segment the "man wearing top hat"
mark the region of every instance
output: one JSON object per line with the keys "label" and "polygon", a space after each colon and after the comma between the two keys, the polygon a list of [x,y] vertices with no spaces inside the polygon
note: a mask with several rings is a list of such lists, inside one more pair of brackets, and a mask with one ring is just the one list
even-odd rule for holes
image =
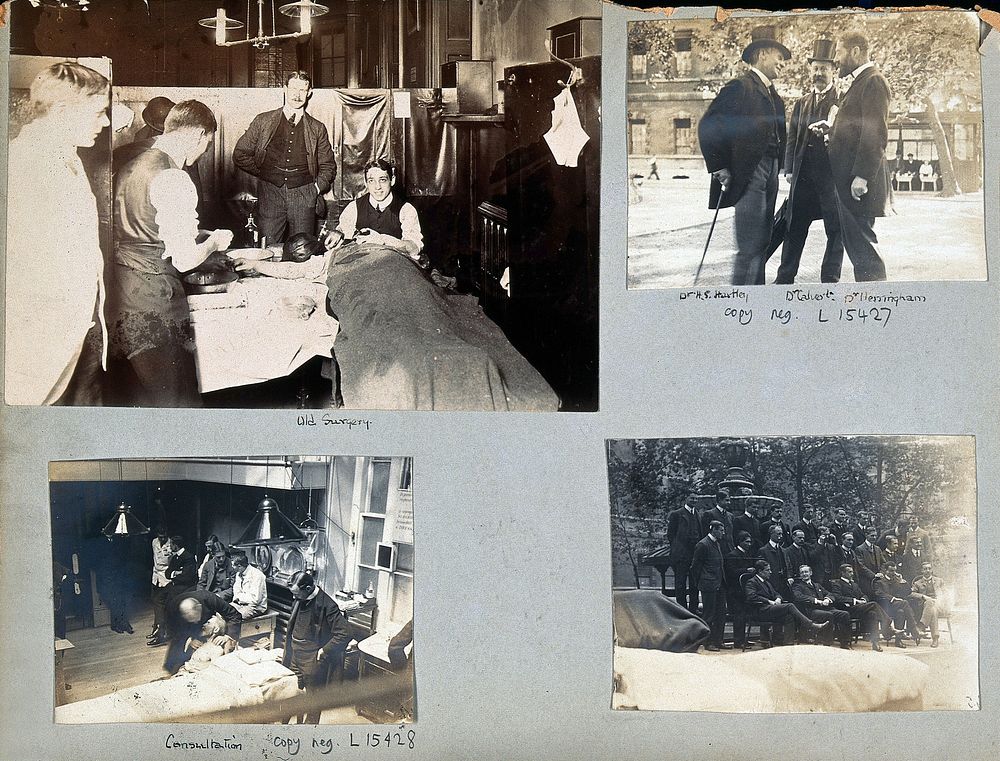
{"label": "man wearing top hat", "polygon": [[831,108],[837,103],[837,94],[833,86],[835,63],[833,57],[835,41],[827,36],[820,36],[814,42],[812,57],[808,58],[813,90],[802,96],[793,106],[784,161],[785,176],[790,183],[786,233],[776,280],[778,284],[794,284],[805,242],[813,220],[822,218],[827,240],[820,273],[822,283],[838,282],[840,278],[844,248],[841,234],[836,194],[824,137]]}
{"label": "man wearing top hat", "polygon": [[707,169],[712,174],[709,207],[735,207],[735,232],[737,252],[733,273],[733,285],[764,284],[764,263],[770,238],[778,185],[778,175],[784,155],[786,132],[784,105],[773,84],[779,62],[790,58],[790,51],[775,38],[774,27],[762,26],[751,30],[752,40],[742,53],[742,59],[749,67],[747,72],[726,84],[710,105],[699,126],[699,140]]}
{"label": "man wearing top hat", "polygon": [[836,59],[841,77],[851,77],[851,83],[841,99],[830,131],[828,152],[839,204],[839,217],[845,250],[854,267],[855,282],[886,280],[886,268],[880,254],[874,227],[875,219],[891,214],[891,191],[885,149],[887,144],[890,91],[887,81],[870,59],[868,39],[859,34],[844,34],[838,41]]}

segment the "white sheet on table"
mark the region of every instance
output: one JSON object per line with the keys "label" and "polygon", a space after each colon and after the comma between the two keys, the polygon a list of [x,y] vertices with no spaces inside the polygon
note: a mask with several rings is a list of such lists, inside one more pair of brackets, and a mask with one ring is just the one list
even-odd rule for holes
{"label": "white sheet on table", "polygon": [[[226,295],[245,304],[245,308],[198,310],[192,314],[197,352],[197,361],[200,391],[204,392],[261,382],[288,375],[314,356],[330,357],[339,325],[325,310],[327,288],[322,284],[299,280],[282,280],[270,278],[247,278],[234,285]],[[308,296],[316,302],[317,308],[308,320],[298,320],[277,308],[277,302],[285,296]]]}
{"label": "white sheet on table", "polygon": [[161,722],[182,720],[191,715],[265,703],[289,698],[299,694],[297,679],[292,672],[272,660],[253,665],[243,663],[249,670],[239,675],[219,666],[219,661],[238,658],[236,652],[218,659],[206,668],[194,674],[180,674],[174,677],[119,690],[109,695],[56,707],[55,722],[62,723]]}

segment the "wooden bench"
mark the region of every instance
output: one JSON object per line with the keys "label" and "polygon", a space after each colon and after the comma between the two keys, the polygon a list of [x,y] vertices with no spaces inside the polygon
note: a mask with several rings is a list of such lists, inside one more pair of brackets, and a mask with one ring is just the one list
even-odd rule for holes
{"label": "wooden bench", "polygon": [[265,613],[242,621],[237,639],[240,643],[243,639],[258,638],[267,634],[268,640],[268,649],[275,649],[276,623],[280,612],[268,609]]}

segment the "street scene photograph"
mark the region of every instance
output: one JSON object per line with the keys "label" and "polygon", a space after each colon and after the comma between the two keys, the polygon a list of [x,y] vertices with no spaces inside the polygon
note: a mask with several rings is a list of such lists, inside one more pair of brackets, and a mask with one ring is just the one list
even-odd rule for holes
{"label": "street scene photograph", "polygon": [[806,437],[629,439],[607,442],[612,562],[614,653],[613,709],[781,713],[960,710],[979,709],[976,451],[972,436],[814,436]]}
{"label": "street scene photograph", "polygon": [[637,21],[629,24],[627,77],[628,215],[628,288],[641,289],[701,286],[888,281],[987,280],[984,218],[982,85],[979,48],[982,32],[976,14],[956,10],[874,13],[848,11],[770,16]]}

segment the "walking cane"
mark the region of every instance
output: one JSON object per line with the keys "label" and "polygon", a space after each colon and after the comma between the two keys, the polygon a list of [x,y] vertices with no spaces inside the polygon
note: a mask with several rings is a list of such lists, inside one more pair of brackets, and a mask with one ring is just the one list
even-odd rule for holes
{"label": "walking cane", "polygon": [[721,206],[722,197],[726,189],[720,186],[721,188],[715,209],[713,218],[700,262],[697,269],[693,285],[697,285],[698,283],[708,249],[714,230]]}

